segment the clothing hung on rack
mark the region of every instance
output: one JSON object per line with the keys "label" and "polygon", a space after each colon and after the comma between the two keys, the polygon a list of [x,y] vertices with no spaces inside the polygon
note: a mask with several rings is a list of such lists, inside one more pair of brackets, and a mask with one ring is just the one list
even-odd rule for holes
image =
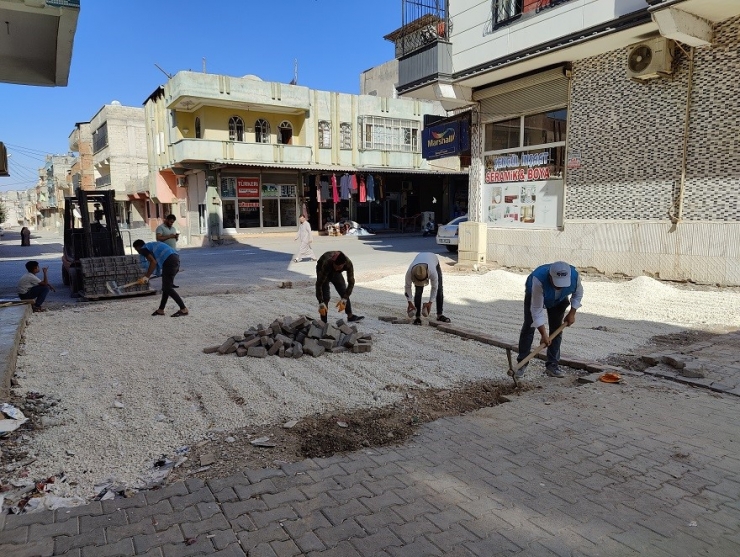
{"label": "clothing hung on rack", "polygon": [[361,177],[359,183],[359,202],[364,204],[367,200],[367,194],[365,181],[363,177]]}
{"label": "clothing hung on rack", "polygon": [[337,188],[337,184],[336,175],[332,173],[331,179],[332,191],[332,195],[333,203],[339,203],[340,201],[339,193]]}
{"label": "clothing hung on rack", "polygon": [[358,190],[358,185],[356,177],[353,173],[350,177],[350,188],[352,192],[357,192]]}
{"label": "clothing hung on rack", "polygon": [[340,195],[342,200],[346,200],[350,199],[351,179],[348,173],[344,173],[340,179],[340,188],[341,192]]}
{"label": "clothing hung on rack", "polygon": [[323,202],[329,201],[330,197],[329,188],[329,181],[327,180],[323,180],[320,182],[321,190],[321,198]]}
{"label": "clothing hung on rack", "polygon": [[374,179],[372,175],[367,175],[367,201],[375,201],[375,188]]}

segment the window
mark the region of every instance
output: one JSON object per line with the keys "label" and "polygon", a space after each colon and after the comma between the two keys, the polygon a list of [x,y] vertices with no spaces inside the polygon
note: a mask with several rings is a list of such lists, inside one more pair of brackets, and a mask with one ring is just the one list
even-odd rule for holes
{"label": "window", "polygon": [[319,148],[331,148],[331,124],[326,121],[319,121],[318,127],[319,137]]}
{"label": "window", "polygon": [[346,150],[352,149],[352,127],[350,123],[340,123],[340,129],[341,141],[340,148]]}
{"label": "window", "polygon": [[493,9],[493,19],[494,27],[507,24],[518,18],[522,15],[524,0],[494,0]]}
{"label": "window", "polygon": [[103,123],[92,135],[93,145],[93,151],[97,152],[108,146],[107,123]]}
{"label": "window", "polygon": [[284,121],[279,124],[278,130],[278,143],[283,144],[292,144],[292,140],[293,132],[292,124],[288,121]]}
{"label": "window", "polygon": [[260,143],[270,143],[270,127],[269,122],[263,119],[258,119],[255,123],[255,142]]}
{"label": "window", "polygon": [[361,137],[361,147],[366,150],[380,150],[420,153],[420,132],[421,124],[417,121],[376,117],[369,116],[360,118]]}
{"label": "window", "polygon": [[201,138],[201,122],[199,117],[195,117],[195,137],[199,139]]}
{"label": "window", "polygon": [[504,121],[486,124],[485,129],[485,136],[484,151],[500,151],[540,145],[546,145],[565,142],[567,134],[567,109],[560,109],[552,111],[523,116]]}
{"label": "window", "polygon": [[242,119],[238,116],[234,116],[229,119],[229,139],[232,141],[244,141],[244,124]]}

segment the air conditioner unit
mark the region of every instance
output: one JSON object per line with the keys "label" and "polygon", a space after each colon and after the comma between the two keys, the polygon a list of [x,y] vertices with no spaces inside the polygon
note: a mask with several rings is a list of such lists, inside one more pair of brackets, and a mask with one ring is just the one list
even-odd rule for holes
{"label": "air conditioner unit", "polygon": [[658,78],[672,74],[675,43],[661,36],[628,47],[627,60],[627,74],[628,78],[641,81]]}

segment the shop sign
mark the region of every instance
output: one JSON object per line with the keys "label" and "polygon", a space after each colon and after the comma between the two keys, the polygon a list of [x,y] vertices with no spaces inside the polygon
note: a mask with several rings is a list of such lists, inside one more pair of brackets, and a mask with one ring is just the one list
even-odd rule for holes
{"label": "shop sign", "polygon": [[470,149],[469,134],[469,121],[466,119],[463,119],[430,126],[422,130],[422,157],[427,160],[432,160],[452,156],[456,156],[462,154]]}
{"label": "shop sign", "polygon": [[258,198],[260,189],[259,182],[259,178],[237,178],[237,193],[239,198]]}
{"label": "shop sign", "polygon": [[570,170],[580,169],[582,164],[581,152],[579,150],[575,150],[568,153],[567,164],[567,169]]}
{"label": "shop sign", "polygon": [[239,201],[237,206],[241,209],[253,209],[257,208],[258,209],[260,205],[259,202],[255,202]]}
{"label": "shop sign", "polygon": [[550,155],[549,150],[537,153],[511,154],[485,157],[485,183],[521,182],[534,181],[543,181],[551,178],[551,166],[549,165]]}
{"label": "shop sign", "polygon": [[524,183],[508,182],[510,183],[484,185],[482,190],[484,206],[484,221],[495,226],[525,228],[556,228],[559,224],[563,194],[563,180],[550,180]]}

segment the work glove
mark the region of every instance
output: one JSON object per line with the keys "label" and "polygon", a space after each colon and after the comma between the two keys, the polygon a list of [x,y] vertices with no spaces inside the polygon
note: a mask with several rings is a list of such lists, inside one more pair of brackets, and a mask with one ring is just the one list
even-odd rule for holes
{"label": "work glove", "polygon": [[140,284],[148,284],[149,280],[150,279],[146,276],[142,276],[137,282]]}
{"label": "work glove", "polygon": [[431,309],[431,302],[423,303],[421,312],[422,316],[427,317],[429,316]]}
{"label": "work glove", "polygon": [[321,303],[319,306],[319,309],[318,309],[320,316],[325,317],[327,314],[327,307],[325,303]]}
{"label": "work glove", "polygon": [[414,305],[410,300],[408,303],[407,310],[407,314],[409,318],[414,318],[416,309]]}
{"label": "work glove", "polygon": [[346,299],[342,299],[336,304],[337,310],[339,313],[344,312],[346,307],[347,301]]}

